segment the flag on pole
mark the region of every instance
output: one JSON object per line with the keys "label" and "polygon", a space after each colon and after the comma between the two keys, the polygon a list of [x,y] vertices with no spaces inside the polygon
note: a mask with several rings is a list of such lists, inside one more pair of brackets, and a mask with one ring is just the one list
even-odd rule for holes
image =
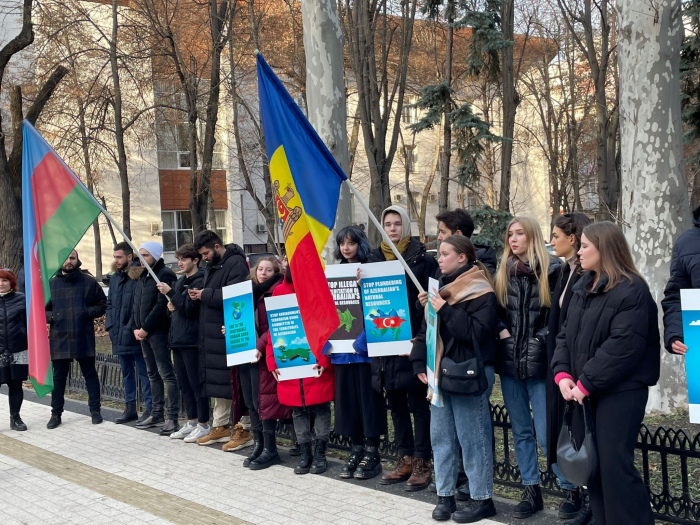
{"label": "flag on pole", "polygon": [[340,323],[335,305],[326,280],[323,261],[320,256],[334,226],[341,185],[346,176],[302,112],[262,56],[257,54],[257,67],[260,107],[275,201],[290,266],[296,283],[295,289],[303,323],[311,349],[317,356]]}
{"label": "flag on pole", "polygon": [[61,267],[72,251],[102,210],[101,206],[78,178],[66,165],[38,132],[28,121],[23,120],[22,188],[23,232],[26,301],[28,323],[27,332],[29,344],[29,375],[35,391],[41,397],[53,390],[53,380],[45,312],[45,306],[50,299],[49,281]]}

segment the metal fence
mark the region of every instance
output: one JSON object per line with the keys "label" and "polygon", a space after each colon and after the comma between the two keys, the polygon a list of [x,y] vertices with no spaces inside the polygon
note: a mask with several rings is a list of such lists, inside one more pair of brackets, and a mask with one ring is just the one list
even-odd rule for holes
{"label": "metal fence", "polygon": [[[692,437],[684,430],[660,428],[653,429],[643,424],[638,434],[637,451],[637,464],[649,492],[655,518],[666,522],[687,525],[700,525],[700,433]],[[499,484],[512,487],[520,487],[520,476],[515,457],[510,421],[505,407],[492,404],[491,411],[494,428],[494,481]],[[116,402],[124,402],[124,392],[120,365],[116,355],[97,354],[96,363],[101,386],[102,399]],[[75,393],[86,393],[86,386],[78,365],[75,361],[72,366],[67,388]],[[550,495],[562,495],[552,471],[541,468],[543,490]],[[380,452],[386,459],[396,459],[398,449],[390,436],[382,436],[380,443]],[[349,450],[350,445],[348,438],[331,433],[329,446],[341,450]],[[277,436],[291,439],[291,430],[289,425],[279,424]],[[139,387],[137,395],[141,404]]]}

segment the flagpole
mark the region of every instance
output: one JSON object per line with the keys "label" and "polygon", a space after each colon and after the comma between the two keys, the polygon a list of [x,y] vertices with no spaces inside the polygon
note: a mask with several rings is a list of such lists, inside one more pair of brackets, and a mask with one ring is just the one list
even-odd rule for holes
{"label": "flagpole", "polygon": [[[368,205],[359,192],[349,179],[345,179],[345,182],[359,201],[361,205],[367,213],[370,219],[381,234],[383,239],[391,248],[394,254],[403,266],[407,274],[412,280],[419,292],[423,293],[425,291],[414,274],[405,261],[400,253],[370,209]],[[408,226],[410,229],[410,224]]]}

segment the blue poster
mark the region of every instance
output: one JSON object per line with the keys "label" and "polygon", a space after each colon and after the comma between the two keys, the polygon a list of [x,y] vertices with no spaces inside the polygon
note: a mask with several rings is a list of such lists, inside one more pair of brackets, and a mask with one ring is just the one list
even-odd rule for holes
{"label": "blue poster", "polygon": [[681,293],[681,299],[684,341],[688,348],[685,358],[689,405],[689,415],[690,423],[700,423],[700,289],[683,289]]}
{"label": "blue poster", "polygon": [[[436,366],[437,332],[437,313],[429,300],[427,304],[426,339],[427,354],[426,365],[426,373],[429,386],[435,391],[437,388],[437,383],[435,374]],[[435,296],[433,289],[439,289],[439,282],[431,277],[428,284],[428,292],[429,296]]]}
{"label": "blue poster", "polygon": [[246,363],[250,363],[256,361],[256,338],[252,289],[252,281],[247,281],[228,286],[222,288],[226,339],[227,366],[234,366]]}
{"label": "blue poster", "polygon": [[360,269],[362,300],[368,347],[368,355],[372,357],[409,354],[412,348],[412,333],[407,296],[406,279],[403,267],[399,261],[388,261],[379,263],[363,264]]}
{"label": "blue poster", "polygon": [[280,380],[287,380],[318,376],[318,370],[313,368],[317,363],[316,359],[310,349],[304,329],[297,301],[296,294],[282,295],[265,298],[271,340],[276,364]]}

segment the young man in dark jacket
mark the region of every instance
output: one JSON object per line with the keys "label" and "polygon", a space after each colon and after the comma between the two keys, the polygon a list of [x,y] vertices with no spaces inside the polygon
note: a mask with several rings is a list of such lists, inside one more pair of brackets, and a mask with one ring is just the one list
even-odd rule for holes
{"label": "young man in dark jacket", "polygon": [[[243,249],[234,244],[224,246],[216,232],[205,230],[196,235],[193,246],[207,264],[205,271],[203,288],[199,290],[189,289],[190,298],[196,301],[201,301],[199,327],[200,375],[204,396],[214,398],[213,420],[211,433],[196,442],[202,446],[220,442],[228,442],[231,438],[231,429],[232,405],[230,383],[230,373],[227,363],[225,337],[221,331],[224,321],[222,288],[249,279],[249,269]],[[237,422],[241,414],[235,413],[232,419]],[[242,403],[236,403],[237,408],[242,407]]]}
{"label": "young man in dark jacket", "polygon": [[178,431],[170,435],[171,439],[185,439],[189,444],[209,434],[209,398],[201,395],[199,372],[198,332],[200,302],[192,300],[189,296],[188,289],[198,290],[202,288],[205,271],[199,267],[201,257],[194,249],[192,244],[181,245],[177,252],[178,266],[184,277],[177,280],[171,287],[165,283],[160,283],[157,288],[170,299],[168,307],[171,317],[169,344],[172,352],[175,371],[187,414],[188,422]]}
{"label": "young man in dark jacket", "polygon": [[73,250],[55,277],[50,280],[51,299],[46,306],[46,322],[50,325],[49,334],[50,349],[53,369],[52,415],[47,425],[48,430],[60,426],[64,403],[65,386],[73,358],[77,360],[85,379],[88,392],[88,404],[94,425],[103,422],[100,412],[100,384],[95,365],[95,347],[94,320],[105,313],[107,300],[100,286],[94,278],[81,272],[80,268],[81,264],[77,251]]}
{"label": "young man in dark jacket", "polygon": [[114,272],[110,278],[105,324],[105,328],[109,334],[112,345],[112,353],[118,356],[122,372],[125,395],[125,409],[123,414],[114,421],[118,424],[122,424],[138,419],[136,403],[137,386],[136,375],[140,378],[143,397],[146,409],[141,419],[150,418],[152,407],[152,399],[150,383],[146,364],[139,341],[135,338],[131,324],[131,320],[133,312],[133,299],[136,281],[129,277],[128,273],[130,266],[139,266],[134,260],[133,248],[126,242],[122,242],[115,245],[113,253],[114,263]]}
{"label": "young man in dark jacket", "polygon": [[[475,227],[473,219],[467,211],[463,209],[457,208],[453,210],[446,210],[440,213],[435,217],[438,222],[438,235],[437,240],[439,244],[446,238],[452,235],[462,235],[471,239]],[[492,277],[496,275],[497,263],[496,254],[492,247],[484,245],[474,244],[477,260],[483,264],[488,270]]]}
{"label": "young man in dark jacket", "polygon": [[674,246],[671,263],[670,278],[664,292],[664,298],[661,303],[664,313],[664,343],[667,350],[671,353],[685,355],[688,347],[684,342],[683,331],[682,312],[680,298],[680,290],[700,288],[700,206],[693,211],[693,219],[694,227],[681,235]]}
{"label": "young man in dark jacket", "polygon": [[[426,398],[427,388],[414,374],[408,355],[403,356],[376,357],[371,359],[373,386],[380,394],[384,388],[390,406],[400,458],[394,470],[382,476],[380,484],[391,484],[407,481],[406,490],[413,491],[425,489],[431,482],[430,406]],[[429,278],[435,275],[438,261],[426,254],[425,246],[411,235],[411,224],[406,210],[398,206],[391,206],[382,212],[382,226],[424,289],[427,290]],[[423,314],[417,303],[418,289],[407,275],[407,293],[412,332],[414,337],[420,330]],[[371,252],[369,262],[378,262],[396,259],[390,247],[382,241],[381,247]],[[413,413],[414,425],[410,421]]]}
{"label": "young man in dark jacket", "polygon": [[[171,359],[168,337],[170,321],[167,309],[168,299],[158,291],[155,281],[146,269],[131,267],[130,276],[136,279],[133,310],[131,323],[135,338],[140,342],[147,366],[153,401],[152,415],[141,422],[137,428],[147,428],[162,425],[161,435],[169,435],[178,430],[179,396],[178,386]],[[172,285],[177,279],[174,273],[166,267],[162,258],[162,245],[153,241],[148,241],[141,246],[139,252],[161,282]],[[164,399],[167,388],[167,407]],[[164,418],[167,409],[167,423]]]}

